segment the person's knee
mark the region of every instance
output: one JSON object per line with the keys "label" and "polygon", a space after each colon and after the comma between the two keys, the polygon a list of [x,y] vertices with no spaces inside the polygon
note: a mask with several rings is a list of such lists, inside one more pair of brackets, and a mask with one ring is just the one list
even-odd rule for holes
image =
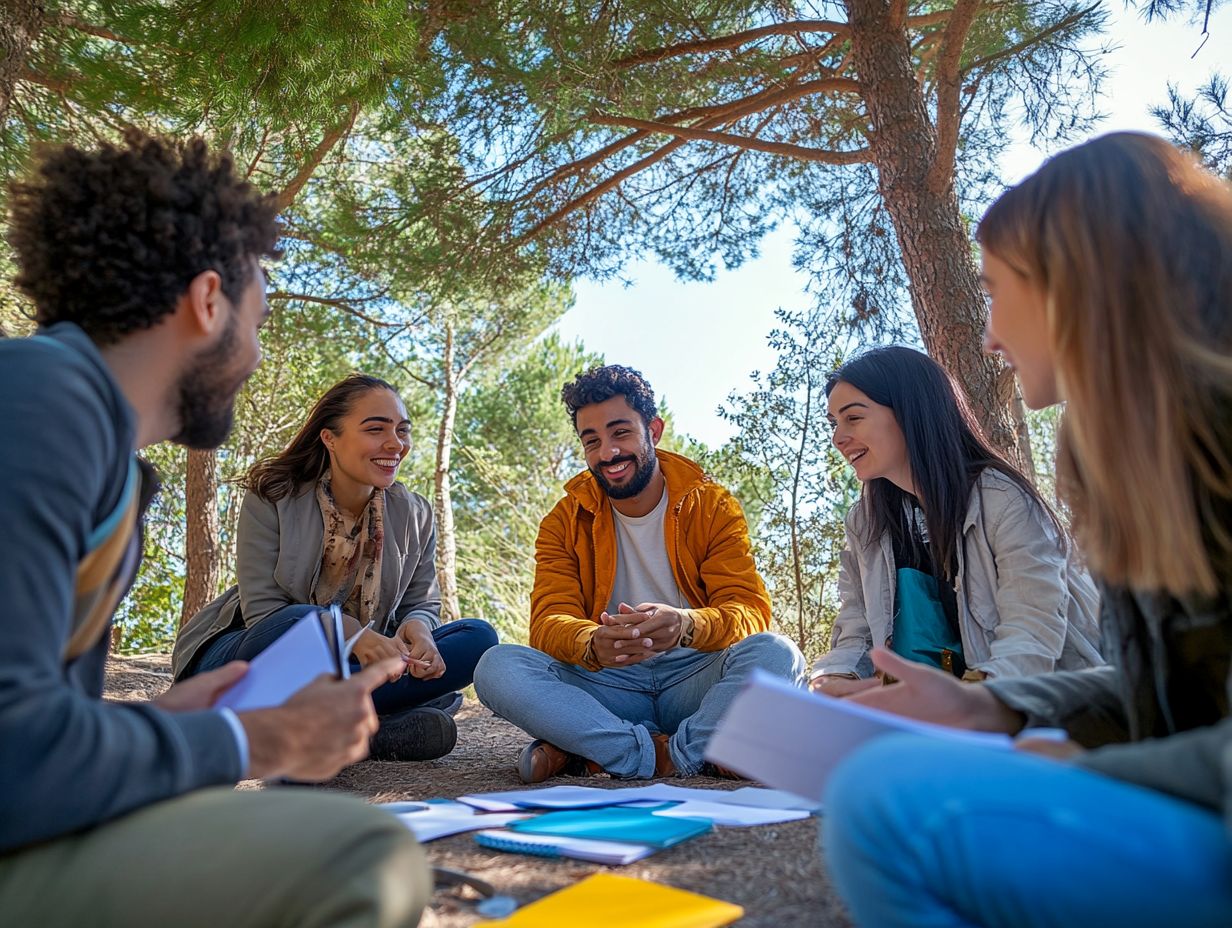
{"label": "person's knee", "polygon": [[888,847],[899,846],[905,828],[910,830],[911,811],[921,793],[927,793],[934,775],[949,776],[945,744],[914,734],[892,734],[875,739],[843,760],[830,774],[824,797],[823,841],[828,850],[883,843]]}
{"label": "person's knee", "polygon": [[481,619],[461,619],[458,623],[464,626],[462,630],[467,640],[467,647],[477,654],[481,654],[496,646],[499,642],[499,636],[494,627],[486,621]]}
{"label": "person's knee", "polygon": [[525,673],[528,668],[529,658],[536,653],[530,649],[519,645],[504,644],[495,646],[485,651],[475,667],[473,680],[477,696],[484,705],[494,709],[492,702],[499,702],[509,686],[525,685]]}
{"label": "person's knee", "polygon": [[375,917],[373,924],[384,926],[413,926],[418,924],[423,910],[431,897],[433,886],[430,867],[421,846],[406,827],[391,816],[386,816],[391,820],[372,827],[363,835],[363,847],[367,849],[367,862],[356,854],[355,870],[368,870],[357,875],[361,885],[370,880],[374,882]]}
{"label": "person's knee", "polygon": [[761,632],[748,637],[736,645],[753,665],[782,678],[800,681],[807,670],[804,657],[794,642],[782,635],[771,632]]}
{"label": "person's knee", "polygon": [[[335,905],[348,913],[339,919],[340,923],[351,924],[355,912],[368,912],[362,923],[392,928],[417,925],[423,909],[431,897],[432,883],[430,868],[422,848],[407,828],[393,816],[376,809],[360,807],[350,811],[345,824],[345,836],[335,841],[334,852],[325,872],[318,876],[327,899],[320,904],[326,908]],[[328,917],[321,924],[330,924]]]}

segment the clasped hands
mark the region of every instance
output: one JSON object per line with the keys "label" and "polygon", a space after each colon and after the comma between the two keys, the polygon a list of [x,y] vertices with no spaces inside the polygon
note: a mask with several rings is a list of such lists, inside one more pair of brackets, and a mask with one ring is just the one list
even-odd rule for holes
{"label": "clasped hands", "polygon": [[662,603],[643,603],[633,606],[621,602],[615,615],[604,611],[590,643],[596,660],[603,667],[622,667],[631,666],[659,653],[669,650],[679,644],[684,628],[684,616],[682,610]]}

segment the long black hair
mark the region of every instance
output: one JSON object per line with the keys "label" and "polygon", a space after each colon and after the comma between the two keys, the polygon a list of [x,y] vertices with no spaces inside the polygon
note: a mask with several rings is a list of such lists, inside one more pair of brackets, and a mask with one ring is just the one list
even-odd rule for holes
{"label": "long black hair", "polygon": [[239,483],[245,489],[271,502],[293,494],[306,484],[315,483],[328,469],[330,461],[328,452],[320,437],[323,428],[338,434],[341,421],[351,410],[360,397],[374,390],[383,389],[397,395],[397,390],[389,383],[379,378],[359,373],[353,373],[331,387],[317,400],[304,424],[284,450],[255,464]]}
{"label": "long black hair", "polygon": [[[984,470],[992,467],[1013,481],[1046,515],[1057,532],[1059,542],[1064,546],[1066,534],[1055,514],[1026,477],[989,444],[971,410],[964,394],[944,368],[922,352],[901,345],[870,349],[847,362],[826,380],[827,397],[839,382],[845,382],[892,411],[904,436],[911,475],[928,529],[930,554],[938,574],[952,581],[963,524],[973,488]],[[869,514],[867,545],[887,532],[906,551],[916,545],[908,516],[908,494],[886,478],[876,478],[864,484],[862,498]]]}

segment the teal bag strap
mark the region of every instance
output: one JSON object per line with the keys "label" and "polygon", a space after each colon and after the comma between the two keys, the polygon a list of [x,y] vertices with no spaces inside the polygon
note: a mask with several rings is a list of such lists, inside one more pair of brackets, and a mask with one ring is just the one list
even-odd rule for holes
{"label": "teal bag strap", "polygon": [[899,568],[896,573],[896,605],[891,637],[887,644],[890,649],[906,659],[931,665],[960,676],[966,670],[960,636],[950,625],[940,601],[938,582],[936,578],[924,572],[910,568]]}

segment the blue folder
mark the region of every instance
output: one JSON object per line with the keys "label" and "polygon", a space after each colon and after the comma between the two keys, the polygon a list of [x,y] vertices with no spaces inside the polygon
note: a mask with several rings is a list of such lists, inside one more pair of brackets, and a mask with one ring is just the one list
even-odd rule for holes
{"label": "blue folder", "polygon": [[532,834],[551,835],[632,843],[663,849],[710,831],[714,825],[709,819],[671,818],[652,814],[654,810],[643,808],[606,807],[604,808],[551,812],[529,819],[513,822],[506,826],[510,830]]}

